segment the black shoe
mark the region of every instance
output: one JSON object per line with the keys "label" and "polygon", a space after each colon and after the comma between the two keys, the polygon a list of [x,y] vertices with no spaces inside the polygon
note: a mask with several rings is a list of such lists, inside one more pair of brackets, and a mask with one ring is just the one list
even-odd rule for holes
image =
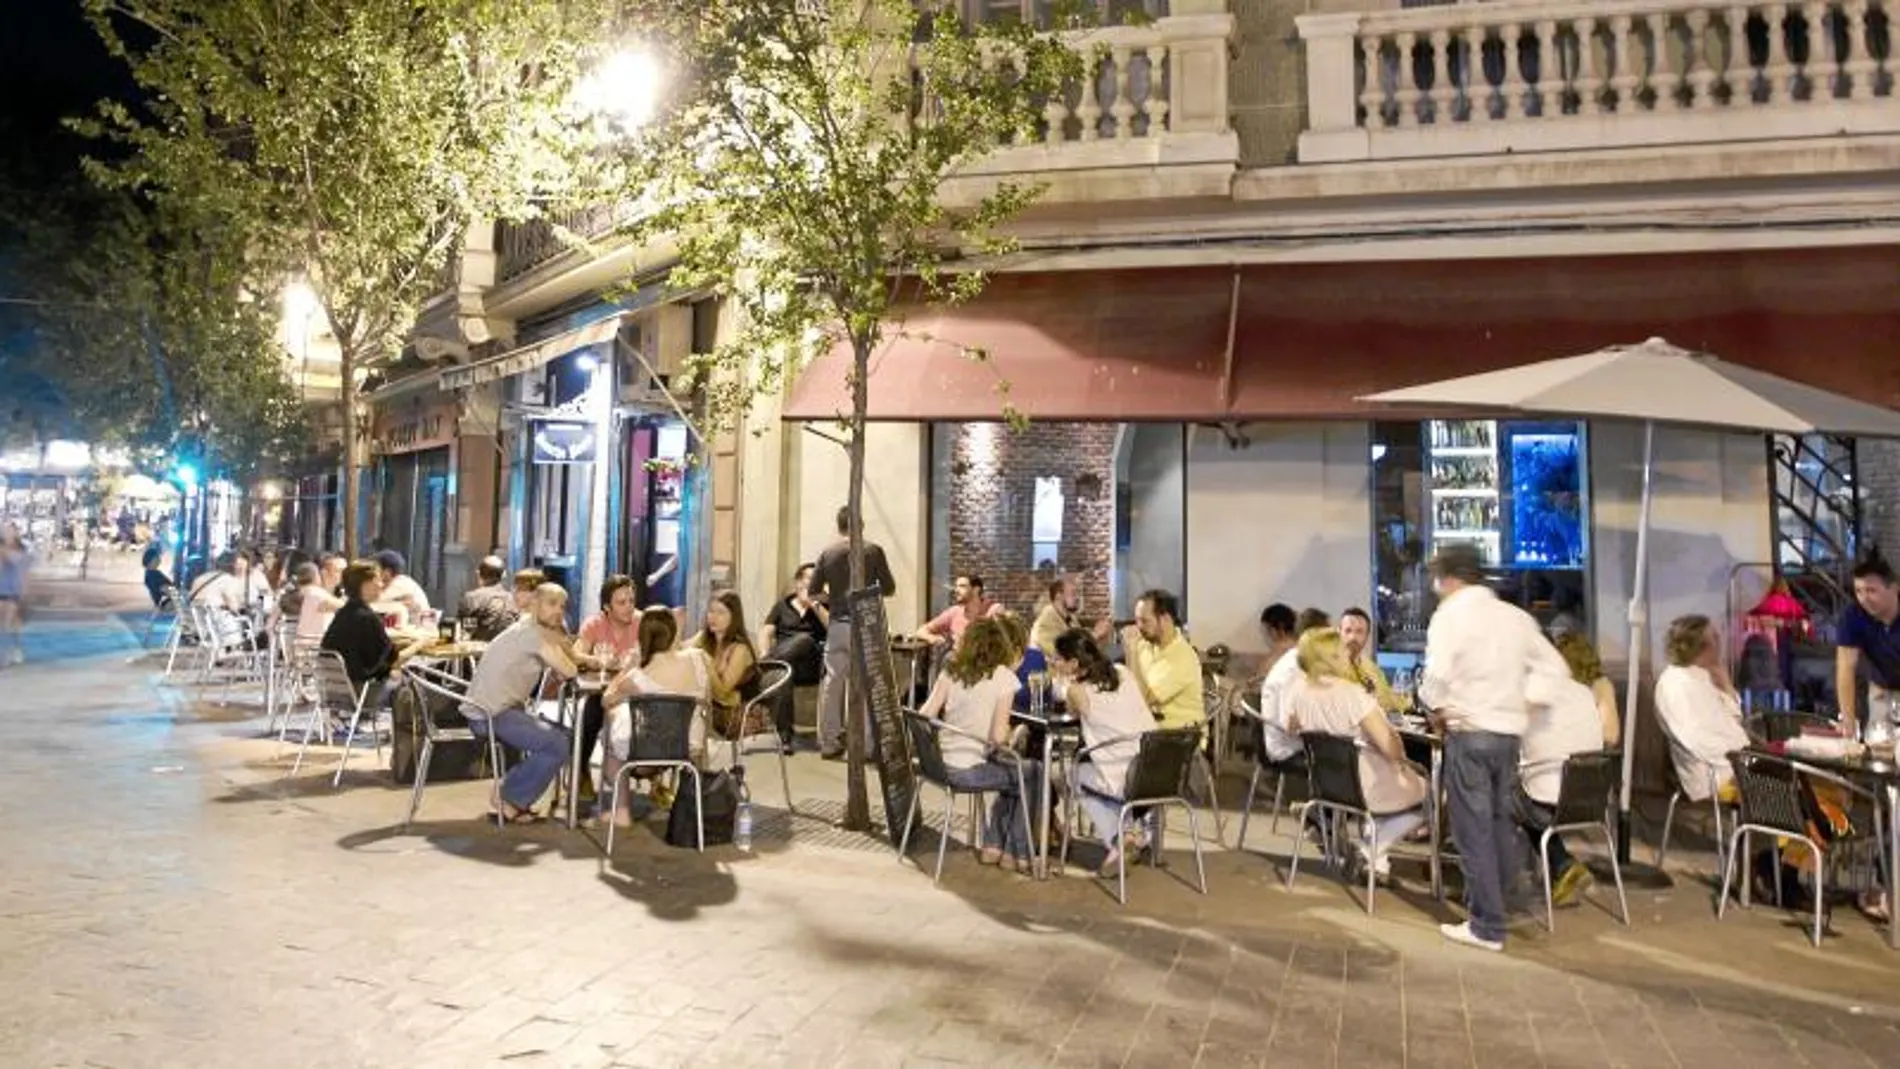
{"label": "black shoe", "polygon": [[844,761],[847,758],[845,752],[841,750],[825,751],[820,754],[821,759],[825,761],[834,762]]}

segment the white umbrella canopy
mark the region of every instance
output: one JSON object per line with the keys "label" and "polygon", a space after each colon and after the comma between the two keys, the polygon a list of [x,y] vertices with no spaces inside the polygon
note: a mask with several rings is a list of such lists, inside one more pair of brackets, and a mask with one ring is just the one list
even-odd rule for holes
{"label": "white umbrella canopy", "polygon": [[1835,434],[1862,437],[1900,437],[1900,411],[1868,403],[1681,348],[1657,337],[1642,343],[1608,347],[1594,352],[1360,397],[1369,402],[1524,413],[1639,420],[1645,423],[1641,500],[1630,607],[1629,667],[1622,739],[1623,760],[1618,855],[1627,864],[1636,705],[1647,624],[1647,549],[1652,499],[1654,427],[1659,423],[1784,434]]}
{"label": "white umbrella canopy", "polygon": [[1900,437],[1900,411],[1878,406],[1676,346],[1658,337],[1639,344],[1615,346],[1589,353],[1370,395],[1360,400],[1396,404],[1453,406],[1626,419],[1788,434],[1823,433],[1872,437]]}

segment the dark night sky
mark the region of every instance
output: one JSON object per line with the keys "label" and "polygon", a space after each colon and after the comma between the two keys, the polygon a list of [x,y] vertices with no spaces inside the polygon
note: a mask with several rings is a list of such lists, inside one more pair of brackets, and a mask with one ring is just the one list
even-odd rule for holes
{"label": "dark night sky", "polygon": [[80,9],[79,0],[0,0],[0,119],[0,163],[17,182],[30,185],[59,184],[69,179],[84,142],[60,130],[61,118],[89,113],[98,98],[131,96],[131,82],[122,65],[105,51]]}

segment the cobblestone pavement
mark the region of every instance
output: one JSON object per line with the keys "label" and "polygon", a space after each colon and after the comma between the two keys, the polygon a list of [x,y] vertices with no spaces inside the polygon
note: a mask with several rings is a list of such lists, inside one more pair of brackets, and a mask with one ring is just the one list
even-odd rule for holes
{"label": "cobblestone pavement", "polygon": [[1173,878],[1192,869],[1180,852],[1166,871],[1134,871],[1127,910],[1079,875],[1037,885],[953,855],[941,888],[872,841],[833,830],[840,771],[805,754],[794,759],[794,793],[814,816],[786,819],[769,775],[758,853],[671,851],[646,830],[627,835],[609,864],[589,836],[548,828],[497,830],[480,822],[486,787],[472,782],[433,787],[412,831],[396,828],[406,797],[366,768],[331,791],[327,755],[287,782],[254,703],[221,707],[187,687],[160,685],[150,660],[127,664],[142,619],[76,598],[35,615],[29,664],[0,673],[0,857],[0,1066],[1046,1066],[1900,1066],[1900,961],[1859,916],[1843,915],[1825,949],[1812,950],[1788,919],[1762,907],[1716,922],[1696,871],[1679,871],[1671,892],[1633,891],[1630,929],[1590,907],[1561,913],[1554,937],[1525,921],[1504,957],[1442,945],[1434,924],[1448,917],[1409,879],[1370,917],[1323,871],[1282,889],[1286,843],[1255,822],[1248,854],[1211,854],[1206,899]]}

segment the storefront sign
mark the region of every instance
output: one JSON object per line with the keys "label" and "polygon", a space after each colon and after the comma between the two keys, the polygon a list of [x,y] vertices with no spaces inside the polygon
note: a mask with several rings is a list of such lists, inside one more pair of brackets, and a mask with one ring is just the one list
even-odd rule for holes
{"label": "storefront sign", "polygon": [[470,365],[449,369],[442,374],[439,387],[444,391],[455,391],[524,374],[577,350],[613,341],[620,328],[622,314],[614,314],[596,322]]}
{"label": "storefront sign", "polygon": [[597,459],[599,443],[599,428],[597,424],[585,421],[547,419],[530,422],[533,463],[539,464],[571,464],[590,463]]}
{"label": "storefront sign", "polygon": [[409,453],[446,446],[452,443],[457,431],[456,409],[453,403],[405,404],[399,403],[378,411],[371,445],[376,453],[385,455]]}

